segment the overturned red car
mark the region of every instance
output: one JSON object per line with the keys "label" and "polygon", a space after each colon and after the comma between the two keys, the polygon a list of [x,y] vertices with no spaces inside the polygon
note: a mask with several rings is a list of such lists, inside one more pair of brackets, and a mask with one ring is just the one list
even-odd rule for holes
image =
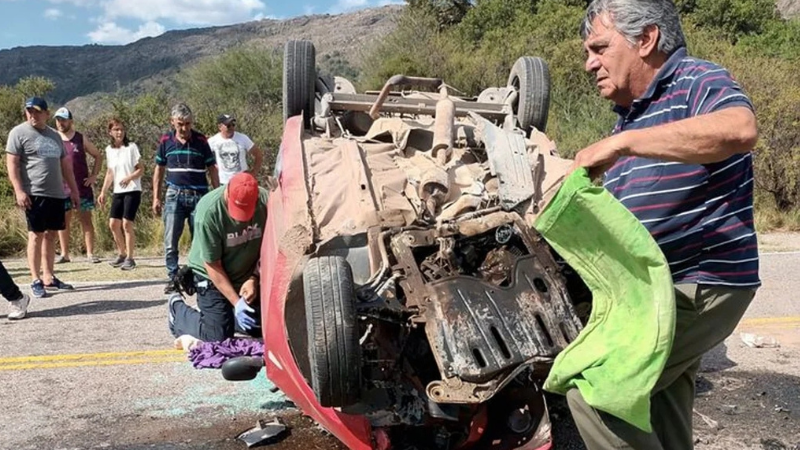
{"label": "overturned red car", "polygon": [[588,313],[588,302],[571,273],[530,224],[556,190],[570,162],[556,156],[553,144],[543,135],[549,104],[549,75],[542,59],[521,57],[510,72],[508,86],[485,89],[477,98],[456,97],[441,79],[395,76],[378,92],[357,93],[348,80],[317,75],[314,46],[308,41],[290,41],[286,46],[284,58],[284,133],[276,164],[261,259],[261,301],[267,377],[302,411],[352,449],[550,449],[551,426],[541,386],[556,355],[577,336]]}

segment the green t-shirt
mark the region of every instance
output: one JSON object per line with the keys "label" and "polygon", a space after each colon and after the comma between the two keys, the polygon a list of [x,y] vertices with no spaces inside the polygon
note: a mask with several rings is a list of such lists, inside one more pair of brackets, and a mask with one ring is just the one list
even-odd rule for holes
{"label": "green t-shirt", "polygon": [[253,274],[259,259],[264,227],[266,222],[268,191],[259,187],[260,194],[253,218],[248,222],[239,222],[229,217],[224,196],[225,186],[221,186],[204,195],[196,206],[194,222],[194,234],[189,255],[189,265],[198,276],[209,279],[205,264],[220,260],[234,288],[238,291],[243,283]]}

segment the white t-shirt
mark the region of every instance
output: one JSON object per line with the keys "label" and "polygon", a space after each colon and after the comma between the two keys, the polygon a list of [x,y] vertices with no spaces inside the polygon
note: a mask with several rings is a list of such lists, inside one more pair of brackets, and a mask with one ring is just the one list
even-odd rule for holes
{"label": "white t-shirt", "polygon": [[112,170],[114,176],[113,187],[114,194],[120,193],[138,191],[142,191],[141,182],[141,176],[129,183],[124,187],[120,186],[120,181],[134,172],[136,164],[139,163],[141,156],[138,147],[135,143],[130,143],[129,145],[117,148],[107,146],[105,151],[106,155],[107,167]]}
{"label": "white t-shirt", "polygon": [[247,154],[254,146],[253,142],[247,135],[235,131],[231,139],[223,137],[220,132],[208,139],[208,143],[215,155],[218,169],[220,184],[226,184],[237,173],[248,170],[247,158]]}

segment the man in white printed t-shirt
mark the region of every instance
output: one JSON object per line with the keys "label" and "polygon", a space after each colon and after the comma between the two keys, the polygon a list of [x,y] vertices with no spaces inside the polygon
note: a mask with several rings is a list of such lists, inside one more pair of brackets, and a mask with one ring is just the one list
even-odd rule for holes
{"label": "man in white printed t-shirt", "polygon": [[[236,125],[236,120],[232,115],[223,114],[218,117],[217,121],[219,132],[210,138],[208,142],[216,158],[219,175],[220,184],[226,184],[237,173],[244,171],[250,172],[257,178],[262,164],[263,156],[262,152],[247,135],[235,131]],[[248,153],[252,154],[254,162],[252,171],[250,170],[247,161]]]}

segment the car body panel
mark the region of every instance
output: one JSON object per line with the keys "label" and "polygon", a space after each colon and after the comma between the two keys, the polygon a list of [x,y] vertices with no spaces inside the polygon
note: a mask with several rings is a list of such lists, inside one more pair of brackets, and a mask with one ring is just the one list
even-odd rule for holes
{"label": "car body panel", "polygon": [[[299,408],[336,436],[351,449],[366,450],[373,448],[370,424],[364,417],[344,414],[333,408],[325,408],[320,405],[300,370],[290,347],[287,328],[296,324],[286,323],[286,300],[294,270],[305,255],[290,250],[303,248],[305,243],[311,244],[311,233],[310,218],[307,211],[308,199],[302,150],[302,116],[296,116],[287,121],[280,151],[280,164],[278,176],[278,187],[270,194],[269,211],[261,253],[261,296],[266,307],[262,309],[262,317],[267,377]],[[284,245],[289,240],[292,245]]]}

